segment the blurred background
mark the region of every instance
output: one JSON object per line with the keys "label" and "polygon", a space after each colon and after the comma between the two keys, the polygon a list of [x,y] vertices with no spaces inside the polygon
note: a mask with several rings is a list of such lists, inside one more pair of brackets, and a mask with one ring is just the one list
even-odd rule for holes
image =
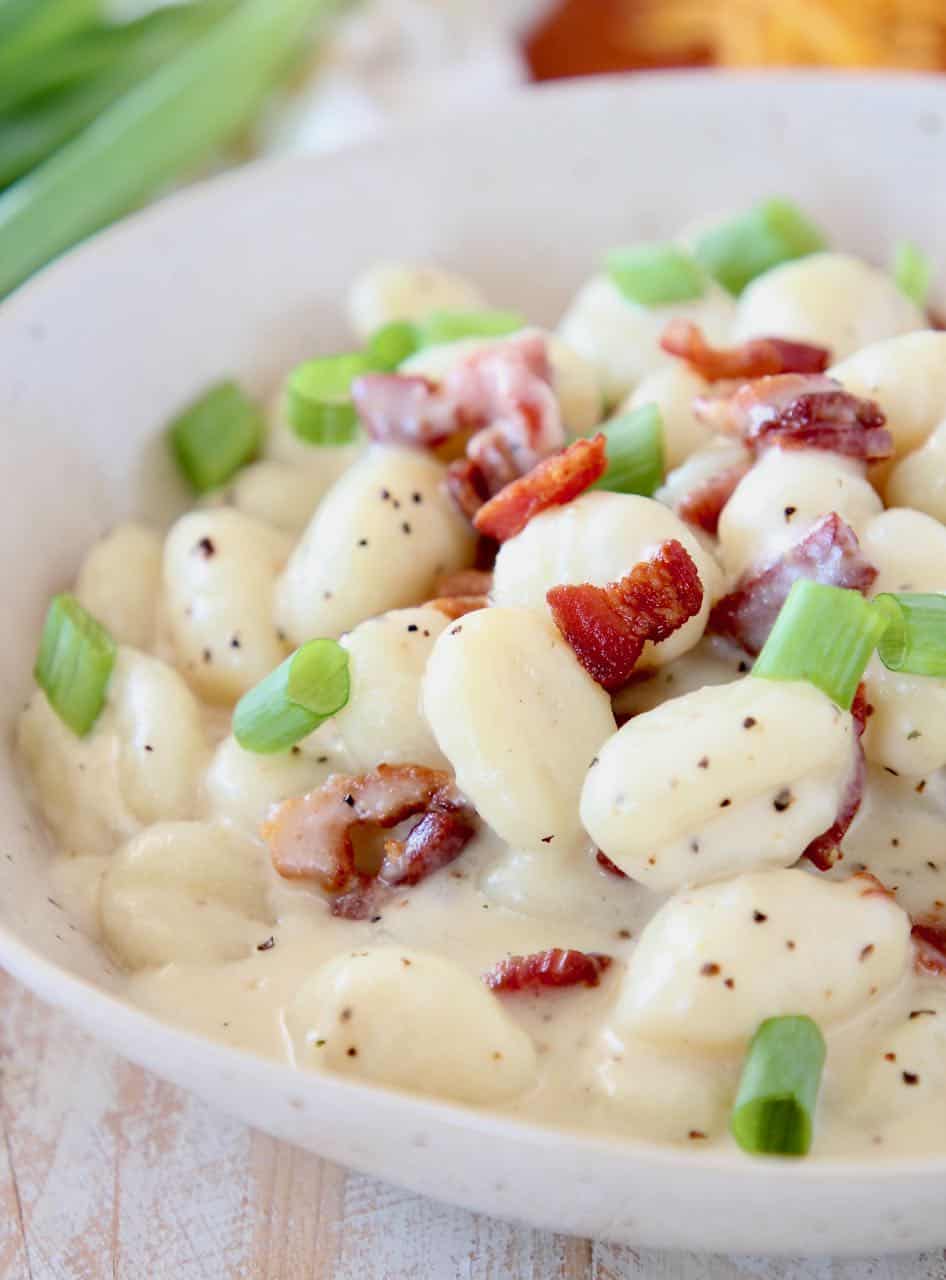
{"label": "blurred background", "polygon": [[377,132],[398,119],[416,119],[489,102],[534,80],[679,67],[813,66],[938,71],[946,67],[946,0],[570,0],[200,0],[159,4],[134,0],[0,0],[0,297],[50,259],[103,225],[179,184],[260,155],[329,151]]}

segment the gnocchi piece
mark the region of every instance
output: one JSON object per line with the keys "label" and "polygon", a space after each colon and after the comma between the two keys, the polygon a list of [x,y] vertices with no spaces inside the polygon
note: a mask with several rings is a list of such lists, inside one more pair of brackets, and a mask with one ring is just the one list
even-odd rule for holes
{"label": "gnocchi piece", "polygon": [[[541,329],[530,328],[525,332],[540,333],[547,345],[553,380],[563,422],[575,434],[588,434],[600,420],[603,406],[601,389],[595,368],[558,336]],[[435,345],[421,350],[400,365],[399,373],[425,376],[436,383],[442,381],[450,371],[477,350],[496,345],[496,340],[475,338]]]}
{"label": "gnocchi piece", "polygon": [[946,333],[927,330],[921,322],[910,327],[921,330],[875,342],[829,369],[829,375],[837,379],[852,394],[877,401],[886,415],[888,428],[892,435],[897,456],[901,456],[921,446],[937,424],[946,416]]}
{"label": "gnocchi piece", "polygon": [[536,1077],[536,1056],[531,1040],[512,1020],[480,980],[438,956],[402,947],[381,947],[337,956],[315,973],[300,989],[287,1010],[286,1021],[300,1066],[322,1068],[393,1087],[471,1103],[496,1101],[522,1093]]}
{"label": "gnocchi piece", "polygon": [[631,719],[603,745],[588,773],[581,795],[581,818],[593,841],[623,872],[653,890],[668,891],[763,868],[790,866],[810,842],[833,824],[854,765],[853,718],[807,682],[779,682],[748,677],[725,685],[710,686],[674,699]]}
{"label": "gnocchi piece", "polygon": [[840,883],[796,868],[755,873],[677,894],[660,909],[645,928],[629,965],[611,1024],[617,1036],[633,1035],[659,1045],[722,1053],[742,1052],[761,1021],[769,1017],[792,1014],[809,1016],[826,1029],[857,1014],[897,987],[913,964],[909,917],[870,880],[855,876]]}
{"label": "gnocchi piece", "polygon": [[423,687],[423,708],[438,744],[455,771],[458,785],[499,837],[522,849],[568,854],[586,842],[577,811],[581,784],[590,760],[615,728],[609,697],[584,670],[548,616],[529,609],[489,608],[467,615],[451,625],[440,636],[429,661]]}
{"label": "gnocchi piece", "polygon": [[677,360],[646,375],[618,410],[618,414],[638,409],[649,403],[655,404],[660,413],[663,429],[664,466],[667,472],[680,466],[696,451],[705,447],[710,441],[712,433],[709,427],[698,419],[693,410],[693,400],[706,392],[710,384],[681,361]]}
{"label": "gnocchi piece", "polygon": [[892,469],[887,481],[885,493],[887,503],[893,507],[910,507],[946,524],[946,419],[935,428],[921,447],[904,457]]}
{"label": "gnocchi piece", "polygon": [[341,639],[341,644],[348,651],[351,691],[347,705],[334,717],[334,727],[347,756],[350,773],[367,773],[381,763],[413,763],[441,770],[448,765],[421,710],[421,686],[427,662],[437,638],[449,623],[447,617],[436,608],[396,610],[365,621]]}
{"label": "gnocchi piece", "polygon": [[848,1083],[847,1095],[852,1101],[852,1113],[876,1124],[901,1116],[907,1110],[921,1107],[941,1098],[946,1082],[946,1004],[938,984],[929,983],[920,988],[911,1000],[913,1006],[903,1020],[881,1034],[867,1052],[859,1056],[857,1067]]}
{"label": "gnocchi piece", "polygon": [[347,303],[348,319],[354,333],[361,340],[367,339],[375,330],[393,321],[420,319],[432,312],[440,310],[473,311],[485,308],[488,304],[485,297],[476,284],[462,276],[431,264],[414,264],[399,262],[387,262],[374,265],[355,279],[349,291]]}
{"label": "gnocchi piece", "polygon": [[601,1038],[603,1043],[596,1047],[595,1087],[618,1109],[628,1115],[636,1133],[656,1141],[689,1142],[696,1135],[707,1138],[724,1132],[737,1083],[736,1071],[708,1070],[702,1057],[664,1051],[652,1044],[631,1037],[619,1038],[608,1027]]}
{"label": "gnocchi piece", "polygon": [[804,537],[821,517],[834,511],[860,536],[870,520],[884,509],[881,500],[865,476],[861,462],[818,450],[784,450],[775,448],[767,450],[739,483],[720,515],[718,532],[720,557],[727,575],[734,580],[747,570],[767,565]]}
{"label": "gnocchi piece", "polygon": [[92,546],[82,562],[75,586],[75,595],[83,606],[98,619],[118,643],[145,650],[151,649],[155,639],[157,606],[161,596],[161,574],[162,542],[158,534],[141,524],[130,522],[119,525]]}
{"label": "gnocchi piece", "polygon": [[367,618],[390,609],[416,604],[432,594],[437,577],[472,564],[475,541],[470,524],[460,515],[445,489],[443,465],[422,452],[376,445],[365,452],[326,495],[293,552],[276,588],[276,620],[295,645],[317,636],[337,637]]}
{"label": "gnocchi piece", "polygon": [[660,347],[659,340],[669,320],[677,316],[700,324],[709,342],[722,344],[727,341],[735,312],[735,304],[728,294],[712,281],[707,280],[705,295],[693,301],[653,307],[642,306],[628,299],[605,273],[590,278],[573,299],[559,325],[559,335],[575,351],[598,369],[606,401],[610,404],[617,403],[652,371],[675,360]]}
{"label": "gnocchi piece", "polygon": [[114,855],[100,883],[100,920],[106,944],[120,962],[132,969],[175,963],[222,963],[242,958],[259,941],[261,928],[273,921],[267,899],[267,862],[263,847],[232,828],[203,822],[160,822],[139,834]]}
{"label": "gnocchi piece", "polygon": [[[888,671],[875,654],[865,676],[868,700],[875,710],[867,723],[864,739],[865,752],[870,760],[907,777],[922,777],[946,765],[946,679]],[[888,509],[869,523],[864,532],[863,551],[879,572],[871,593],[896,592],[946,593],[946,526],[920,512],[903,509]]]}
{"label": "gnocchi piece", "polygon": [[719,572],[713,557],[688,526],[659,501],[633,495],[593,491],[564,506],[553,508],[532,519],[522,532],[502,545],[494,570],[492,601],[499,606],[525,606],[545,612],[547,591],[556,585],[590,583],[601,586],[619,580],[639,562],[648,558],[668,539],[677,539],[691,556],[700,575],[704,595],[700,611],[666,640],[656,645],[648,642],[639,661],[639,669],[663,665],[695,646],[704,632],[711,605],[719,590]]}
{"label": "gnocchi piece", "polygon": [[302,750],[263,755],[244,750],[229,734],[217,747],[203,779],[204,811],[210,820],[228,822],[253,836],[257,834],[270,805],[309,791],[320,785],[333,770],[332,757],[326,752],[316,756]]}
{"label": "gnocchi piece", "polygon": [[311,518],[319,502],[336,477],[330,470],[323,471],[313,464],[301,466],[264,459],[243,468],[234,479],[229,495],[232,505],[243,514],[295,536],[299,535]]}
{"label": "gnocchi piece", "polygon": [[192,817],[197,804],[196,785],[207,752],[198,704],[180,676],[165,663],[130,648],[120,647],[107,692],[106,704],[90,733],[80,739],[59,719],[42,692],[37,690],[18,721],[18,748],[34,783],[42,812],[63,850],[70,854],[106,854],[145,825],[158,820]]}
{"label": "gnocchi piece", "polygon": [[740,297],[731,337],[734,344],[753,337],[774,336],[811,342],[828,348],[835,360],[841,360],[871,343],[926,327],[924,313],[902,293],[890,274],[848,254],[824,252],[793,260],[771,270],[754,280]]}
{"label": "gnocchi piece", "polygon": [[200,695],[211,702],[229,703],[236,700],[282,661],[288,651],[272,619],[275,578],[287,560],[291,544],[287,534],[233,509],[220,508],[193,512],[181,517],[168,533],[164,555],[164,580],[167,620],[177,664]]}

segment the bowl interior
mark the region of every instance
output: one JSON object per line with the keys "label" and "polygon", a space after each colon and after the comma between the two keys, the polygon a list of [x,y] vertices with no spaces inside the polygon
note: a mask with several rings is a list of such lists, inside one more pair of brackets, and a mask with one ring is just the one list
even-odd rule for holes
{"label": "bowl interior", "polygon": [[[70,582],[86,545],[116,521],[134,514],[165,521],[183,501],[157,433],[175,408],[213,378],[233,372],[251,389],[263,394],[283,369],[303,356],[349,346],[340,305],[347,283],[365,265],[384,257],[438,261],[479,279],[491,299],[550,324],[604,249],[625,240],[671,235],[690,220],[780,192],[796,199],[829,229],[836,244],[885,261],[894,238],[914,238],[940,263],[946,260],[942,159],[946,121],[946,88],[934,79],[772,75],[709,79],[702,75],[660,75],[538,91],[502,108],[396,135],[328,159],[260,166],[179,195],[105,234],[51,268],[0,307],[0,423],[4,446],[0,511],[0,596],[8,603],[0,640],[0,959],[61,1004],[77,998],[72,975],[111,990],[117,981],[107,962],[47,897],[47,839],[23,795],[13,766],[11,728],[28,688],[38,628],[50,593]],[[136,1057],[160,1063],[166,1030],[152,1023]]]}

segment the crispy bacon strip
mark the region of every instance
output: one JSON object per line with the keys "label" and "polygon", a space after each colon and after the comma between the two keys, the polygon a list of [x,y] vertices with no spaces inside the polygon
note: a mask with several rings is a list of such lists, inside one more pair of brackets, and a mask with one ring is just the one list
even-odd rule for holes
{"label": "crispy bacon strip", "polygon": [[562,452],[541,462],[526,474],[508,484],[478,510],[473,520],[474,526],[479,532],[503,542],[519,533],[534,516],[554,505],[564,505],[578,496],[603,475],[607,467],[606,438],[599,432],[594,438],[577,440]]}
{"label": "crispy bacon strip", "polygon": [[730,379],[744,380],[788,373],[822,373],[830,364],[830,352],[822,346],[771,337],[756,338],[729,348],[714,347],[707,340],[700,326],[679,316],[669,322],[660,340],[660,345],[668,353],[682,358],[707,381]]}
{"label": "crispy bacon strip", "polygon": [[593,987],[599,985],[601,974],[612,964],[612,957],[599,953],[585,953],[579,950],[554,948],[546,951],[523,956],[511,956],[499,962],[483,975],[484,982],[494,991],[511,992],[582,985]]}
{"label": "crispy bacon strip", "polygon": [[[416,814],[424,815],[404,842],[389,841],[378,880],[384,884],[412,883],[456,857],[475,830],[476,816],[448,773],[416,765],[381,765],[374,772],[358,776],[332,775],[320,788],[273,806],[262,830],[277,872],[287,878],[311,880],[330,893],[351,888],[357,881],[352,830],[363,825],[387,829]],[[451,819],[443,822],[426,821],[436,816]]]}
{"label": "crispy bacon strip", "polygon": [[462,433],[473,433],[466,445],[466,458],[452,463],[448,471],[448,487],[461,509],[471,518],[482,502],[564,445],[565,435],[555,393],[545,340],[539,333],[524,333],[477,350],[453,368],[439,385],[423,377],[398,374],[367,374],[352,383],[352,398],[367,432],[376,441],[431,449]]}
{"label": "crispy bacon strip", "polygon": [[684,520],[701,528],[710,535],[716,536],[720,515],[739,483],[751,468],[749,463],[739,463],[710,476],[685,494],[675,504],[675,511]]}
{"label": "crispy bacon strip", "polygon": [[741,387],[731,397],[705,396],[694,400],[695,415],[716,430],[741,437],[748,447],[756,451],[769,447],[821,449],[873,463],[893,456],[893,440],[885,425],[885,415],[875,402],[859,398],[845,391],[837,381],[824,375],[790,373],[755,379]]}
{"label": "crispy bacon strip", "polygon": [[914,921],[911,931],[915,946],[915,966],[920,972],[937,976],[946,975],[946,923],[935,918]]}
{"label": "crispy bacon strip", "polygon": [[829,513],[820,519],[800,541],[789,548],[772,563],[760,571],[743,575],[733,590],[718,601],[711,612],[708,629],[733,640],[754,656],[760,652],[780,610],[796,579],[805,578],[824,584],[867,592],[877,575],[877,571],[862,555],[855,532],[835,513]]}
{"label": "crispy bacon strip", "polygon": [[686,549],[676,539],[664,542],[652,558],[638,564],[619,581],[603,587],[587,584],[555,586],[546,597],[556,624],[582,664],[592,677],[607,690],[615,690],[628,681],[647,641],[661,642],[701,610],[704,593],[696,566]]}
{"label": "crispy bacon strip", "polygon": [[851,709],[851,713],[855,726],[854,765],[840,803],[838,814],[833,824],[823,833],[810,842],[802,856],[808,858],[819,870],[826,871],[838,860],[842,859],[841,844],[862,803],[866,777],[866,760],[862,739],[867,720],[873,712],[873,707],[867,702],[865,685],[861,682],[858,687]]}

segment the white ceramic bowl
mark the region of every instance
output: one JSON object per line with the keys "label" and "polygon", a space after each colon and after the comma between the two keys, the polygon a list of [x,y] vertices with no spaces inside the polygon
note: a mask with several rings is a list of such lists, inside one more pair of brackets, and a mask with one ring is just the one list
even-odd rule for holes
{"label": "white ceramic bowl", "polygon": [[772,75],[736,77],[662,75],[554,88],[526,96],[500,110],[397,135],[328,159],[256,167],[177,196],[96,239],[48,270],[0,308],[0,423],[3,435],[0,596],[3,601],[0,773],[0,962],[25,983],[133,1060],[219,1104],[246,1121],[341,1162],[471,1208],[563,1231],[649,1245],[732,1251],[863,1252],[934,1246],[945,1240],[946,1158],[873,1164],[757,1161],[551,1131],[466,1109],[287,1068],[168,1027],[117,999],[116,977],[98,950],[63,924],[62,913],[46,899],[47,840],[19,790],[10,759],[10,727],[27,689],[40,621],[49,595],[71,579],[83,549],[110,523],[139,511],[161,518],[180,500],[157,433],[168,412],[214,377],[231,370],[260,392],[292,361],[345,342],[339,302],[353,273],[381,256],[435,259],[476,276],[493,300],[551,322],[603,249],[620,241],[672,232],[690,219],[777,192],[794,196],[852,250],[883,257],[893,237],[911,236],[946,261],[946,84],[935,79]]}

